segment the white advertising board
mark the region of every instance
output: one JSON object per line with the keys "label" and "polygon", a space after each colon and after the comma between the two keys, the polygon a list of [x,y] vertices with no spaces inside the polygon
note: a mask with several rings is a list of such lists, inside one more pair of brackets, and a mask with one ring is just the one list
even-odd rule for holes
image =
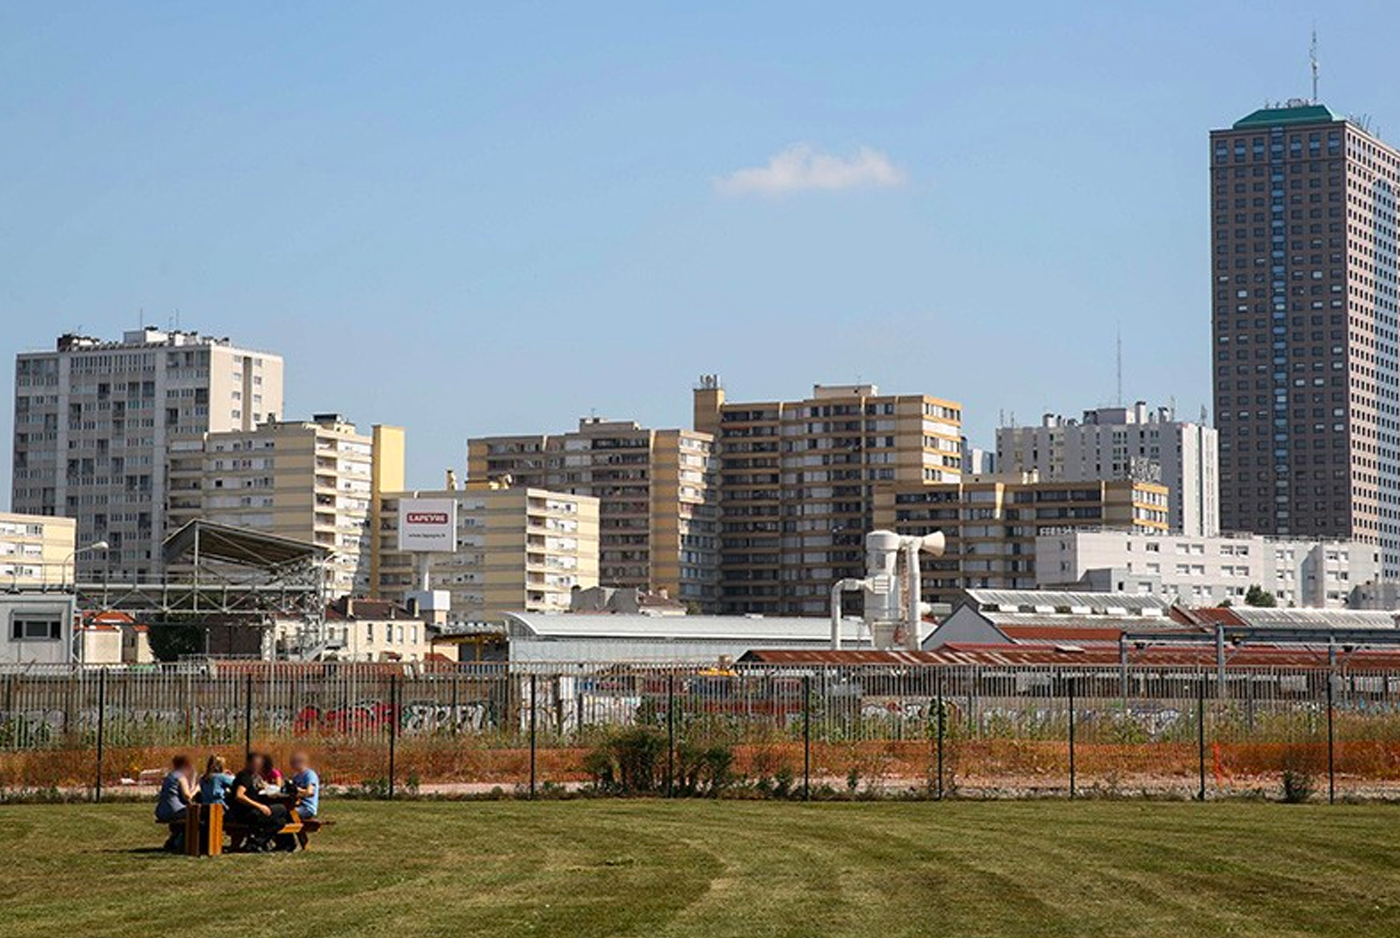
{"label": "white advertising board", "polygon": [[398,515],[398,550],[406,552],[454,552],[456,542],[456,500],[449,498],[403,498],[399,500]]}

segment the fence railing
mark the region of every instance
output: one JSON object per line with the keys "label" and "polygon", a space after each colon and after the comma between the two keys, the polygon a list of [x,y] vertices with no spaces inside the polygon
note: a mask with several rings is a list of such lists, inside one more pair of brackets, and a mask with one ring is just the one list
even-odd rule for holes
{"label": "fence railing", "polygon": [[98,798],[115,787],[152,781],[175,752],[237,760],[254,748],[284,759],[294,748],[311,752],[328,784],[394,794],[408,788],[468,793],[499,788],[537,794],[543,787],[584,785],[598,776],[598,753],[622,731],[648,728],[664,748],[665,791],[675,790],[699,752],[721,753],[726,775],[758,788],[791,795],[915,791],[929,796],[1132,795],[1204,798],[1251,793],[1330,798],[1400,796],[1400,673],[1336,670],[1117,668],[949,666],[735,666],[724,669],[649,665],[466,665],[418,669],[393,665],[215,663],[202,667],[138,670],[62,668],[0,674],[0,788],[87,788]]}

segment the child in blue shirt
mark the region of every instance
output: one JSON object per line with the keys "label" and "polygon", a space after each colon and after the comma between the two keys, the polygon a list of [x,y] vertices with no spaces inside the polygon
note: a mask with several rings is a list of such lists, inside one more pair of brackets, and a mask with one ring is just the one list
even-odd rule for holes
{"label": "child in blue shirt", "polygon": [[309,758],[305,752],[297,752],[292,755],[290,763],[291,775],[291,785],[300,799],[295,811],[304,820],[317,816],[319,804],[319,774],[309,766]]}
{"label": "child in blue shirt", "polygon": [[226,799],[235,777],[226,771],[224,762],[218,755],[211,755],[207,762],[205,772],[200,782],[198,798],[201,804],[207,805],[218,804],[227,806]]}

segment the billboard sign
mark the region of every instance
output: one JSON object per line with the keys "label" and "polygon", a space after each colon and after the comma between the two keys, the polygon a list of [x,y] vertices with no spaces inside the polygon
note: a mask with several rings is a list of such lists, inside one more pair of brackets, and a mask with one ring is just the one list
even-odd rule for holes
{"label": "billboard sign", "polygon": [[398,507],[398,550],[408,552],[454,552],[456,545],[456,500],[449,498],[401,498]]}

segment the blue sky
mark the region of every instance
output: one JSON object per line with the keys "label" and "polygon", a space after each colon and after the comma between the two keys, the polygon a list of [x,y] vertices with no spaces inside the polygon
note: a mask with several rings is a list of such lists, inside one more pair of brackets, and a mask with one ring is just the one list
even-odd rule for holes
{"label": "blue sky", "polygon": [[724,4],[3,4],[0,16],[0,367],[12,387],[13,351],[48,346],[60,330],[112,336],[143,321],[200,329],[285,355],[289,417],[337,409],[358,422],[407,425],[411,483],[435,485],[474,434],[566,429],[587,413],[685,426],[696,376],[718,371],[732,399],[800,397],[816,382],[875,381],[885,390],[930,393],[963,401],[969,434],[988,445],[1001,413],[1033,422],[1043,410],[1073,412],[1114,398],[1114,330],[1122,329],[1126,397],[1166,402],[1193,416],[1210,399],[1206,134],[1270,100],[1308,94],[1307,35],[1315,20],[1321,33],[1324,102],[1400,133],[1400,89],[1393,77],[1400,6],[1392,3],[1007,3],[978,5]]}

